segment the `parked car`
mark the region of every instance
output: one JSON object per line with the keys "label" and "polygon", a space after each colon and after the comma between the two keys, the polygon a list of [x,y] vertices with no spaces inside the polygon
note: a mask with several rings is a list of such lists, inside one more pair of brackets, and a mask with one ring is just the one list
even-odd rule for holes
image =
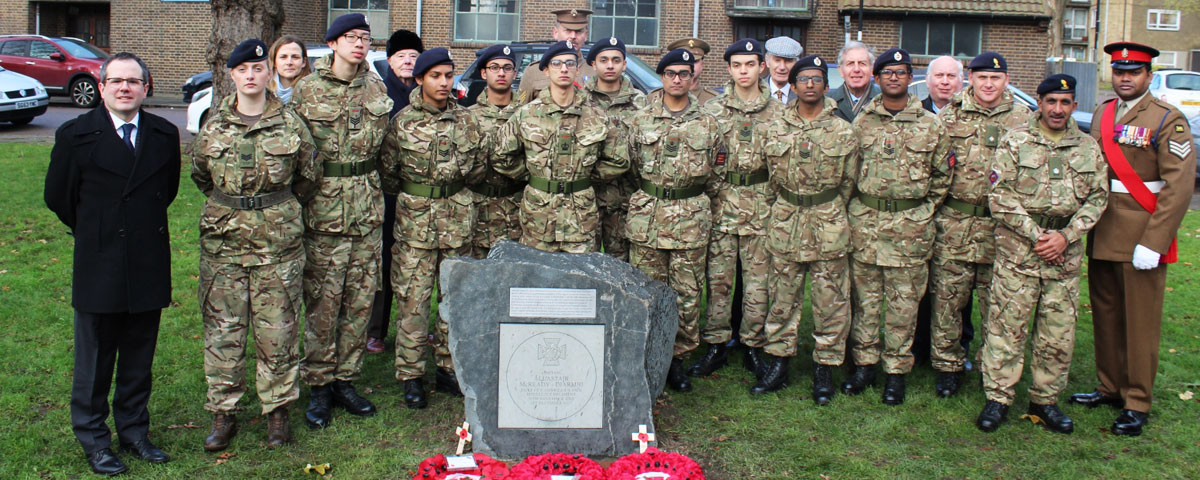
{"label": "parked car", "polygon": [[1170,69],[1154,71],[1149,90],[1150,94],[1159,99],[1180,109],[1185,116],[1190,118],[1200,113],[1200,73]]}
{"label": "parked car", "polygon": [[0,67],[0,121],[6,121],[18,126],[28,124],[36,117],[46,112],[49,102],[49,97],[43,85],[35,79]]}
{"label": "parked car", "polygon": [[[49,37],[38,35],[1,35],[0,40],[0,66],[12,71],[26,75],[40,81],[51,95],[69,96],[75,106],[93,108],[100,100],[98,85],[100,78],[100,67],[109,55],[98,48],[78,38],[66,37]],[[153,78],[147,85],[147,96],[153,96]]]}
{"label": "parked car", "polygon": [[183,102],[190,103],[197,92],[206,88],[211,87],[212,83],[212,70],[198,73],[192,76],[185,82],[181,88],[183,96]]}

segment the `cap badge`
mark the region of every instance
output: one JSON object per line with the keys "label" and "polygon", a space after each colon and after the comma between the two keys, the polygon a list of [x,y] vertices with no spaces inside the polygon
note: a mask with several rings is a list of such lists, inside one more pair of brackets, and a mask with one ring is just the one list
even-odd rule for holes
{"label": "cap badge", "polygon": [[564,44],[565,42],[566,47],[574,49],[572,48],[574,48],[573,44],[569,41],[565,41]]}
{"label": "cap badge", "polygon": [[897,61],[902,61],[903,57],[903,56],[901,52],[898,51],[894,53],[893,58]]}
{"label": "cap badge", "polygon": [[813,60],[814,65],[819,66],[822,64],[822,60],[818,57],[815,57]]}
{"label": "cap badge", "polygon": [[1062,89],[1065,90],[1069,90],[1069,88],[1067,80],[1063,79],[1060,80],[1062,87]]}
{"label": "cap badge", "polygon": [[613,37],[610,37],[609,42],[609,44],[614,46],[617,45],[618,42],[617,38]]}
{"label": "cap badge", "polygon": [[577,9],[572,9],[570,12],[571,17],[575,17],[579,16],[579,13]]}
{"label": "cap badge", "polygon": [[688,61],[690,60],[690,56],[689,53],[685,52],[682,53],[682,58],[684,61]]}
{"label": "cap badge", "polygon": [[1000,64],[999,63],[998,58],[993,57],[993,60],[994,68],[998,68],[997,69],[1001,68]]}
{"label": "cap badge", "polygon": [[263,56],[264,54],[262,46],[256,46],[255,49],[255,55],[259,57]]}
{"label": "cap badge", "polygon": [[1128,58],[1129,56],[1129,52],[1127,48],[1123,48],[1121,51],[1121,57],[1124,58]]}
{"label": "cap badge", "polygon": [[753,46],[751,42],[747,42],[745,46],[746,47],[746,51],[751,51],[753,50]]}
{"label": "cap badge", "polygon": [[363,22],[365,25],[370,26],[369,20],[365,15],[359,14],[362,16]]}
{"label": "cap badge", "polygon": [[688,44],[689,48],[691,48],[695,47],[695,41],[694,39],[690,39],[689,41],[688,39]]}
{"label": "cap badge", "polygon": [[508,46],[504,46],[502,52],[503,50],[503,54],[507,55],[511,55],[511,50]]}

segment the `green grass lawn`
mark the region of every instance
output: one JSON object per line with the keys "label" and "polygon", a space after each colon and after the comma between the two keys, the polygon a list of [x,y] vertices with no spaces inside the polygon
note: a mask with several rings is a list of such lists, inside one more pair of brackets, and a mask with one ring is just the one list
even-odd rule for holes
{"label": "green grass lawn", "polygon": [[[879,402],[882,382],[860,397],[837,396],[830,406],[817,408],[810,399],[811,359],[803,354],[792,363],[792,386],[779,393],[753,398],[747,392],[753,381],[737,360],[714,378],[698,380],[694,393],[663,395],[656,409],[661,447],[696,457],[712,479],[881,478],[1196,478],[1200,471],[1200,400],[1180,400],[1183,391],[1200,392],[1200,291],[1195,263],[1200,263],[1200,213],[1186,216],[1180,239],[1181,262],[1170,269],[1155,406],[1145,435],[1127,439],[1106,433],[1117,412],[1104,407],[1089,410],[1063,402],[1063,410],[1077,422],[1073,436],[1054,434],[1019,418],[1027,406],[1026,381],[1021,384],[1007,424],[994,434],[981,434],[972,423],[984,401],[977,372],[970,373],[963,394],[945,401],[933,394],[934,374],[925,366],[910,376],[907,403],[887,408]],[[128,457],[131,478],[302,478],[305,463],[332,463],[330,478],[409,478],[421,458],[454,449],[453,427],[463,421],[462,400],[432,393],[428,410],[405,410],[389,354],[367,356],[359,389],[377,405],[381,414],[369,419],[352,418],[338,411],[331,429],[308,431],[302,420],[307,391],[291,410],[295,444],[273,452],[265,448],[266,429],[254,394],[246,395],[240,431],[224,459],[200,449],[211,417],[203,408],[206,387],[202,371],[202,328],[195,295],[197,279],[197,220],[203,200],[184,170],[181,192],[171,209],[173,249],[173,308],[165,310],[159,337],[151,411],[153,440],[174,458],[167,465],[151,465]],[[70,428],[68,407],[72,371],[71,238],[41,200],[49,146],[0,143],[0,322],[8,333],[0,338],[0,474],[0,478],[85,478],[91,474]],[[1086,288],[1068,392],[1090,391],[1095,385],[1091,327]]]}

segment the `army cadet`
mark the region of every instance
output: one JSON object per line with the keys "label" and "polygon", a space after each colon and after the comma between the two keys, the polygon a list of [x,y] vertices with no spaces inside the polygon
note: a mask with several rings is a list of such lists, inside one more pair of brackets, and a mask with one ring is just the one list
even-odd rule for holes
{"label": "army cadet", "polygon": [[770,97],[780,103],[786,105],[795,99],[796,95],[791,91],[788,79],[792,68],[798,59],[803,53],[803,48],[800,43],[790,37],[783,36],[771,38],[765,42],[766,53],[765,58],[768,85]]}
{"label": "army cadet", "polygon": [[845,43],[838,53],[837,60],[839,73],[844,80],[843,85],[829,91],[828,96],[838,102],[838,110],[837,115],[845,120],[853,122],[857,116],[880,91],[879,85],[874,82],[873,77],[869,73],[876,59],[872,49],[861,42],[852,40]]}
{"label": "army cadet", "polygon": [[1023,370],[1025,345],[1032,323],[1031,379],[1028,414],[1052,432],[1072,433],[1074,422],[1057,407],[1058,396],[1066,385],[1072,356],[1084,246],[1081,240],[1094,226],[1107,205],[1108,187],[1097,142],[1078,130],[1070,116],[1075,108],[1075,78],[1061,74],[1048,76],[1038,87],[1039,110],[1032,120],[1012,130],[1000,141],[989,178],[992,185],[988,203],[996,223],[995,261],[982,354],[982,377],[987,401],[975,424],[984,432],[994,431],[1005,419]]}
{"label": "army cadet", "polygon": [[763,69],[763,46],[756,40],[745,38],[732,43],[723,53],[731,79],[725,88],[725,93],[704,105],[703,110],[731,128],[721,143],[727,148],[718,152],[713,166],[715,193],[712,204],[712,230],[708,244],[707,263],[708,306],[706,323],[702,333],[702,340],[709,345],[707,352],[687,370],[690,376],[708,376],[727,363],[727,343],[732,337],[731,293],[736,279],[744,285],[737,294],[743,311],[739,339],[747,348],[744,366],[757,374],[762,374],[761,349],[764,345],[763,327],[767,314],[767,277],[770,269],[768,254],[764,247],[767,219],[774,197],[767,182],[768,172],[766,161],[759,151],[764,128],[783,111],[782,104],[770,101],[768,90],[759,79]]}
{"label": "army cadet", "polygon": [[568,41],[554,43],[538,63],[551,79],[550,87],[541,91],[537,98],[517,109],[503,127],[497,131],[493,147],[493,169],[517,180],[528,175],[528,184],[523,194],[520,215],[522,230],[521,243],[548,252],[587,253],[597,251],[600,220],[592,178],[609,181],[629,169],[627,149],[619,135],[621,130],[612,128],[604,111],[586,103],[587,97],[574,84],[580,61],[577,50]]}
{"label": "army cadet", "polygon": [[[550,13],[555,15],[556,19],[552,32],[552,38],[557,42],[567,42],[574,47],[578,61],[582,61],[580,49],[588,39],[588,16],[594,12],[587,9],[570,8],[551,11]],[[552,84],[550,76],[540,67],[534,64],[529,64],[517,80],[519,83],[518,102],[523,104],[538,98],[538,93]],[[584,84],[595,73],[591,66],[581,64],[576,67],[574,80],[577,86]]]}
{"label": "army cadet", "polygon": [[[645,95],[632,86],[632,82],[623,75],[627,66],[625,44],[614,36],[591,45],[586,62],[597,71],[584,85],[583,90],[586,94],[585,103],[607,112],[611,127],[620,130],[624,129],[624,121],[646,105]],[[632,172],[627,172],[610,182],[600,184],[596,190],[598,206],[601,212],[601,242],[604,252],[624,261],[628,262],[628,240],[625,233],[629,198],[636,189],[636,175]],[[628,138],[624,131],[620,136]]]}
{"label": "army cadet", "polygon": [[633,148],[633,166],[639,177],[639,190],[630,197],[628,231],[630,242],[630,263],[655,279],[669,284],[676,291],[679,316],[679,327],[675,337],[674,354],[667,377],[667,386],[679,392],[691,391],[692,386],[681,363],[699,344],[700,297],[705,275],[707,245],[711,224],[711,200],[706,192],[712,176],[712,168],[725,129],[715,117],[703,111],[697,98],[688,92],[694,59],[690,50],[680,48],[671,51],[660,60],[656,69],[664,85],[662,93],[628,121]]}
{"label": "army cadet", "polygon": [[771,185],[778,195],[770,210],[765,243],[771,258],[771,308],[766,321],[766,352],[770,359],[765,374],[752,389],[752,394],[779,390],[786,384],[788,360],[797,354],[799,328],[802,318],[805,275],[811,278],[815,346],[812,354],[814,365],[813,399],[817,405],[827,405],[835,393],[831,370],[844,362],[851,324],[849,252],[850,232],[846,211],[846,201],[854,192],[858,144],[851,124],[835,116],[836,102],[826,97],[829,66],[820,56],[811,55],[797,60],[788,76],[796,98],[757,140],[770,170]]}
{"label": "army cadet", "polygon": [[913,366],[911,350],[918,302],[927,287],[928,267],[935,231],[932,218],[949,184],[950,166],[944,127],[938,118],[922,108],[918,99],[906,91],[912,75],[910,55],[905,49],[894,48],[887,51],[874,62],[873,73],[882,93],[870,101],[852,124],[858,136],[861,160],[857,175],[858,193],[848,206],[853,250],[851,268],[855,309],[851,333],[853,358],[856,366],[852,377],[841,386],[844,393],[857,394],[873,383],[881,355],[887,379],[882,397],[884,404],[899,405],[905,398],[905,376]]}
{"label": "army cadet", "polygon": [[711,47],[709,43],[697,38],[683,38],[671,42],[666,48],[668,52],[676,49],[683,48],[689,50],[693,56],[694,64],[694,71],[689,88],[689,93],[697,97],[699,104],[702,105],[722,94],[711,88],[705,87],[701,85],[701,78],[704,68],[704,60],[711,51]]}
{"label": "army cadet", "polygon": [[204,362],[208,391],[205,409],[215,413],[211,433],[204,441],[205,451],[225,450],[236,431],[237,403],[246,390],[245,377],[247,337],[252,326],[257,360],[255,383],[263,414],[267,416],[268,448],[290,443],[288,406],[299,398],[299,321],[304,263],[302,207],[294,192],[311,194],[316,175],[312,138],[303,121],[266,88],[271,75],[266,45],[256,38],[239,43],[226,61],[236,92],[223,99],[194,142],[192,179],[207,197],[199,225],[201,247],[199,297],[205,332]]}
{"label": "army cadet", "polygon": [[[519,241],[521,233],[519,212],[525,180],[514,180],[490,170],[482,181],[468,186],[472,191],[477,212],[477,221],[474,228],[471,255],[477,258],[484,258],[495,243],[501,240]],[[487,86],[469,109],[484,132],[494,132],[504,125],[518,106],[513,101],[512,82],[515,76],[515,58],[509,45],[497,44],[477,51],[477,63],[482,66],[479,71]]]}
{"label": "army cadet", "polygon": [[[937,374],[935,390],[939,397],[953,396],[960,389],[967,353],[960,341],[965,321],[960,313],[971,301],[972,290],[978,292],[980,306],[988,305],[988,290],[991,282],[995,223],[990,217],[987,206],[988,178],[992,158],[1001,138],[1008,130],[1028,123],[1031,113],[1028,108],[1015,103],[1008,89],[1007,63],[1004,57],[994,52],[986,52],[974,58],[968,66],[970,85],[963,94],[954,96],[939,113],[950,142],[950,155],[947,166],[953,172],[948,194],[935,216],[936,234],[930,268],[931,307],[930,360]],[[984,323],[988,321],[985,308],[981,316]]]}
{"label": "army cadet", "polygon": [[[454,63],[447,48],[438,47],[423,52],[414,64],[413,75],[419,85],[411,94],[408,106],[393,118],[381,154],[384,191],[397,195],[394,258],[391,280],[400,300],[397,317],[396,378],[403,383],[407,408],[424,408],[427,404],[422,383],[428,339],[430,303],[442,259],[469,254],[476,217],[475,201],[465,185],[478,182],[486,172],[482,129],[473,116],[450,98],[453,79]],[[436,363],[436,390],[461,396],[448,346],[448,325],[440,316],[436,322],[434,351]]]}
{"label": "army cadet", "polygon": [[384,204],[376,158],[387,129],[388,116],[392,103],[381,80],[371,72],[364,61],[370,42],[370,27],[362,13],[342,15],[333,21],[324,37],[332,53],[314,62],[314,72],[297,83],[291,105],[305,119],[313,135],[318,155],[318,189],[313,199],[304,206],[306,258],[304,288],[306,311],[305,356],[301,366],[303,379],[311,387],[310,404],[305,416],[311,427],[328,427],[334,401],[353,415],[370,416],[376,412],[372,403],[357,394],[351,382],[359,377],[365,344],[367,324],[375,291],[379,289]]}
{"label": "army cadet", "polygon": [[1160,53],[1156,49],[1140,44],[1122,42],[1107,45],[1103,51],[1111,55],[1112,83],[1118,99],[1101,104],[1092,116],[1092,135],[1101,145],[1111,186],[1111,208],[1105,211],[1088,240],[1089,291],[1093,312],[1098,387],[1092,392],[1073,395],[1071,401],[1092,407],[1103,404],[1122,408],[1110,431],[1119,435],[1139,436],[1148,420],[1158,360],[1167,264],[1177,262],[1176,234],[1192,197],[1197,159],[1188,122],[1178,109],[1148,94],[1152,59]]}

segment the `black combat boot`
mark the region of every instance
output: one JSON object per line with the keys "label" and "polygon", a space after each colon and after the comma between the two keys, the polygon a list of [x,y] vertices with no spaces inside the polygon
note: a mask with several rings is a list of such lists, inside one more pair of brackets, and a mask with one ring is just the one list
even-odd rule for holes
{"label": "black combat boot", "polygon": [[463,396],[460,389],[455,372],[444,368],[438,367],[435,372],[435,390],[439,392],[449,394],[453,396],[459,397]]}
{"label": "black combat boot", "polygon": [[822,406],[827,405],[831,402],[831,398],[835,393],[832,377],[832,369],[830,365],[814,364],[813,397],[815,403]]}
{"label": "black combat boot", "polygon": [[743,366],[750,372],[755,375],[756,379],[760,379],[764,374],[766,363],[763,357],[765,354],[761,348],[753,348],[747,347],[743,361]]}
{"label": "black combat boot", "polygon": [[404,380],[404,400],[407,408],[412,409],[424,409],[427,405],[426,396],[421,379]]}
{"label": "black combat boot", "polygon": [[347,381],[336,381],[332,382],[333,399],[336,404],[346,409],[348,413],[358,416],[367,417],[373,416],[376,412],[374,405],[368,400],[358,394],[352,384]]}
{"label": "black combat boot", "polygon": [[693,377],[706,377],[723,367],[728,363],[728,348],[725,343],[718,343],[714,344],[710,344],[707,352],[694,364],[687,370],[687,375]]}
{"label": "black combat boot", "polygon": [[690,392],[692,389],[692,385],[682,366],[682,361],[678,359],[672,359],[669,369],[666,384],[670,389],[680,392]]}
{"label": "black combat boot", "polygon": [[961,387],[962,372],[938,372],[936,379],[935,388],[937,396],[944,398],[948,398],[956,394]]}
{"label": "black combat boot", "polygon": [[862,393],[867,387],[872,386],[875,380],[876,372],[876,364],[856,366],[851,377],[842,384],[841,389],[844,394],[855,395]]}
{"label": "black combat boot", "polygon": [[1007,414],[1009,406],[996,401],[988,400],[983,409],[977,418],[976,425],[981,431],[989,433],[994,431],[1003,423],[1007,421]]}
{"label": "black combat boot", "polygon": [[1042,405],[1030,402],[1027,414],[1033,417],[1038,417],[1041,421],[1040,423],[1048,430],[1060,433],[1069,434],[1073,432],[1073,421],[1054,404]]}
{"label": "black combat boot", "polygon": [[888,374],[886,379],[885,386],[882,397],[882,402],[887,405],[895,406],[903,403],[905,398],[906,389],[905,378],[905,374]]}
{"label": "black combat boot", "polygon": [[1142,432],[1143,428],[1148,422],[1148,413],[1141,412],[1125,409],[1120,414],[1115,420],[1111,430],[1115,434],[1129,436],[1139,436]]}
{"label": "black combat boot", "polygon": [[1071,395],[1069,402],[1082,405],[1090,408],[1094,408],[1101,405],[1106,405],[1117,408],[1123,407],[1124,403],[1122,398],[1118,396],[1109,396],[1104,394],[1097,389],[1091,392],[1085,393],[1078,393]]}
{"label": "black combat boot", "polygon": [[311,428],[325,428],[329,426],[331,421],[332,396],[332,389],[331,385],[323,385],[321,386],[312,386],[310,393],[310,403],[306,412],[306,421]]}
{"label": "black combat boot", "polygon": [[750,393],[758,395],[767,393],[777,391],[785,387],[787,383],[789,357],[778,357],[769,355],[765,355],[766,366],[761,377],[755,385],[751,388]]}

